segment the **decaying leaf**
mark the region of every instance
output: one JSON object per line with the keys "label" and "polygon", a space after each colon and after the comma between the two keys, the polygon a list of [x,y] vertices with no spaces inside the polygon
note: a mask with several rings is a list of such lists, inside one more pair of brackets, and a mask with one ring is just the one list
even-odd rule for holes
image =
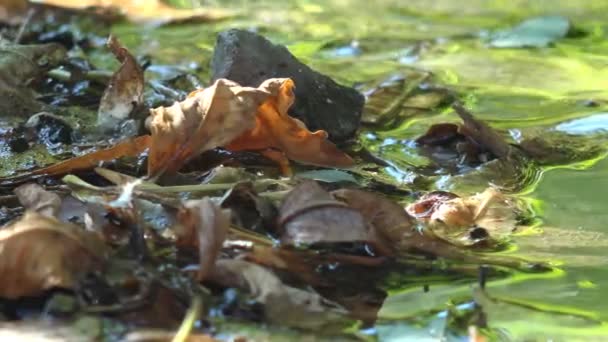
{"label": "decaying leaf", "polygon": [[178,245],[194,246],[198,246],[199,252],[199,270],[197,276],[197,281],[204,281],[207,277],[213,268],[227,234],[230,227],[230,210],[223,209],[208,198],[186,201],[183,206],[179,211],[177,217],[179,224],[176,230],[177,241]]}
{"label": "decaying leaf", "polygon": [[257,301],[265,305],[264,313],[266,318],[269,322],[293,327],[313,329],[323,327],[344,319],[346,311],[338,305],[325,299],[316,293],[299,289],[286,285],[275,275],[265,268],[243,260],[237,260],[221,259],[216,262],[216,266],[210,277],[211,281],[226,287],[234,287],[246,290]]}
{"label": "decaying leaf", "polygon": [[185,101],[175,103],[170,107],[160,107],[151,110],[149,126],[152,133],[152,139],[148,163],[148,175],[157,176],[163,173],[171,174],[177,172],[187,161],[205,151],[217,147],[224,146],[255,125],[254,116],[255,110],[270,94],[261,88],[242,87],[231,81],[219,78],[212,86],[193,93]]}
{"label": "decaying leaf", "polygon": [[227,149],[234,151],[248,150],[259,151],[271,159],[278,161],[284,168],[287,164],[286,158],[307,164],[332,167],[348,167],[353,165],[353,160],[327,139],[328,135],[325,131],[310,132],[302,122],[288,115],[287,111],[295,101],[293,92],[294,84],[291,79],[270,79],[261,84],[259,88],[268,92],[272,95],[259,107],[255,118],[256,122],[254,128],[247,131],[227,145]]}
{"label": "decaying leaf", "polygon": [[281,243],[297,245],[324,242],[339,242],[368,241],[368,229],[362,215],[358,211],[335,199],[314,181],[307,180],[302,182],[291,191],[284,200],[279,210],[278,226],[281,233]]}
{"label": "decaying leaf", "polygon": [[379,248],[382,248],[384,254],[395,254],[401,248],[407,244],[416,245],[419,240],[429,238],[418,232],[414,224],[414,220],[408,214],[402,206],[380,195],[360,190],[350,189],[342,189],[331,192],[336,199],[345,202],[349,207],[358,211],[364,218],[370,230],[370,241],[376,242]]}
{"label": "decaying leaf", "polygon": [[107,42],[107,46],[121,64],[119,68],[113,75],[101,99],[99,108],[97,121],[100,128],[104,130],[115,130],[123,122],[128,119],[130,114],[143,102],[144,78],[143,70],[127,49],[123,47],[115,36],[110,35]]}
{"label": "decaying leaf", "polygon": [[103,243],[95,233],[86,231],[77,226],[29,211],[19,221],[0,229],[0,287],[0,297],[7,298],[16,298],[24,296],[33,296],[53,287],[73,288],[81,275],[89,271],[95,270],[102,266],[105,247]]}
{"label": "decaying leaf", "polygon": [[24,184],[14,189],[14,192],[18,198],[20,203],[28,210],[31,210],[48,217],[58,217],[62,201],[59,195],[55,193],[46,190],[40,185],[33,183],[27,183],[29,184]]}
{"label": "decaying leaf", "polygon": [[436,233],[449,240],[456,239],[458,244],[470,245],[490,237],[499,239],[513,233],[517,225],[515,208],[509,199],[493,188],[488,188],[483,192],[466,198],[462,198],[450,193],[442,192],[432,192],[424,196],[418,201],[408,206],[407,211],[413,216],[430,227]]}
{"label": "decaying leaf", "polygon": [[139,23],[162,24],[183,21],[207,21],[224,19],[232,15],[230,12],[214,9],[178,9],[168,6],[161,0],[148,0],[144,1],[138,0],[31,0],[29,1],[55,6],[67,8],[83,10],[93,8],[100,8],[118,12],[125,16],[131,21]]}

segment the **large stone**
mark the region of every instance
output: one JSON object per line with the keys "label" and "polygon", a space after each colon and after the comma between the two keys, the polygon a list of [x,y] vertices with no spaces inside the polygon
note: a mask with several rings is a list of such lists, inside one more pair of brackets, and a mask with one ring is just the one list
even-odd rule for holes
{"label": "large stone", "polygon": [[328,131],[330,140],[337,142],[344,141],[354,136],[359,126],[365,98],[353,88],[340,85],[328,77],[313,70],[298,60],[283,45],[276,45],[261,36],[249,31],[233,29],[219,33],[211,65],[212,71],[212,81],[221,78],[226,78],[234,81],[244,86],[258,87],[267,78],[288,77],[294,80],[296,87],[295,91],[296,99],[295,103],[290,110],[289,114],[301,120],[312,130],[322,129]]}

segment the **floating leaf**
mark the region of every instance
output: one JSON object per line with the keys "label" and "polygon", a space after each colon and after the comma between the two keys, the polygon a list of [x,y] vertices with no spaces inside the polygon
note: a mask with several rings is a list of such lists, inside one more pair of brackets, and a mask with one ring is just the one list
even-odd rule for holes
{"label": "floating leaf", "polygon": [[288,115],[287,111],[295,101],[293,92],[294,84],[291,79],[270,79],[261,84],[259,88],[272,94],[258,109],[255,119],[256,119],[255,127],[243,134],[226,146],[228,150],[237,151],[246,150],[259,151],[270,158],[279,162],[284,168],[287,164],[286,158],[307,164],[330,167],[348,167],[353,165],[353,160],[346,154],[341,151],[327,139],[328,135],[325,131],[310,132],[302,122]]}
{"label": "floating leaf", "polygon": [[97,235],[72,224],[60,222],[55,219],[33,212],[27,212],[20,220],[0,230],[0,287],[0,297],[9,298],[16,298],[26,296],[35,296],[43,291],[54,287],[73,288],[82,274],[99,268],[103,261],[105,247]]}
{"label": "floating leaf", "polygon": [[279,210],[279,228],[282,235],[280,240],[285,244],[310,244],[318,242],[341,242],[368,241],[368,229],[364,220],[359,212],[336,200],[314,181],[303,181],[290,192],[284,200]]}
{"label": "floating leaf", "polygon": [[566,18],[559,16],[544,16],[535,18],[528,19],[511,29],[494,34],[489,43],[490,47],[503,48],[545,47],[557,40],[565,37],[568,33],[570,29],[570,22]]}
{"label": "floating leaf", "polygon": [[219,79],[212,86],[190,94],[188,98],[181,102],[176,102],[170,107],[160,107],[151,110],[149,126],[152,133],[152,139],[148,163],[148,175],[157,176],[163,173],[171,174],[176,172],[188,161],[206,150],[226,145],[247,130],[253,128],[255,124],[255,110],[269,95],[265,90],[248,87],[242,87],[231,81],[224,79]]}
{"label": "floating leaf", "polygon": [[32,2],[67,8],[83,10],[94,8],[101,8],[113,11],[117,11],[133,22],[141,23],[162,24],[183,21],[207,21],[224,19],[232,15],[230,12],[214,9],[178,9],[168,6],[160,0],[148,0],[144,1],[136,0],[29,0]]}
{"label": "floating leaf", "polygon": [[104,130],[113,130],[120,126],[138,106],[142,104],[143,100],[144,78],[143,70],[138,64],[136,59],[132,56],[128,50],[121,45],[115,36],[110,35],[107,42],[107,46],[121,64],[119,68],[113,75],[101,99],[99,108],[97,121],[100,128]]}
{"label": "floating leaf", "polygon": [[33,183],[27,183],[29,184],[24,184],[14,189],[14,192],[25,209],[34,211],[45,216],[52,217],[58,217],[62,201],[60,197],[55,193],[47,191],[40,185]]}

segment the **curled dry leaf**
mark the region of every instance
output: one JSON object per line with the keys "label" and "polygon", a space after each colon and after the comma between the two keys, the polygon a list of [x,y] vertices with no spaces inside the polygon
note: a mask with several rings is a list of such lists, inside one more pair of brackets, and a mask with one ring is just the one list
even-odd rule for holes
{"label": "curled dry leaf", "polygon": [[109,83],[102,96],[98,112],[98,126],[104,130],[113,130],[130,117],[129,116],[143,101],[144,77],[143,71],[129,51],[121,45],[115,36],[110,35],[107,42],[107,46],[121,64],[119,68],[113,75]]}
{"label": "curled dry leaf", "polygon": [[368,229],[362,215],[358,211],[335,199],[315,182],[307,180],[295,187],[286,197],[279,210],[278,224],[282,243],[295,245],[322,242],[341,242],[368,241]]}
{"label": "curled dry leaf", "polygon": [[33,183],[27,183],[29,184],[24,184],[14,189],[14,191],[19,201],[26,210],[31,210],[48,217],[58,217],[58,216],[62,202],[60,196],[55,193],[46,190],[40,185]]}
{"label": "curled dry leaf", "polygon": [[261,84],[259,88],[264,90],[272,95],[259,107],[255,119],[255,127],[247,131],[225,147],[233,151],[249,150],[258,151],[277,162],[285,168],[288,164],[286,158],[307,164],[332,167],[348,167],[353,165],[353,160],[327,139],[328,135],[325,131],[321,130],[311,133],[302,122],[288,115],[287,111],[292,105],[295,99],[293,91],[294,85],[292,79],[270,79]]}
{"label": "curled dry leaf", "polygon": [[219,20],[231,16],[230,12],[214,9],[178,9],[168,6],[161,0],[148,0],[144,1],[138,0],[30,0],[30,1],[44,4],[73,9],[79,9],[100,8],[119,12],[133,22],[142,23],[160,24],[183,21],[196,20],[204,21]]}
{"label": "curled dry leaf", "polygon": [[217,147],[224,146],[255,125],[255,110],[269,95],[265,90],[248,87],[242,87],[231,81],[224,79],[219,79],[212,86],[193,93],[185,101],[175,103],[170,107],[161,107],[150,110],[149,127],[152,133],[152,139],[148,163],[148,175],[157,176],[163,173],[171,174],[177,172],[187,161],[205,151]]}
{"label": "curled dry leaf", "polygon": [[322,327],[344,319],[345,310],[338,305],[325,299],[316,293],[303,290],[286,285],[275,275],[265,268],[255,264],[241,260],[233,260],[223,259],[216,262],[216,267],[210,277],[211,281],[226,287],[235,287],[248,291],[255,300],[265,305],[265,318],[271,323],[286,325],[293,327],[313,329]]}
{"label": "curled dry leaf", "polygon": [[199,270],[197,276],[197,281],[204,281],[212,270],[227,234],[230,227],[230,210],[224,209],[207,197],[199,200],[186,201],[178,212],[177,217],[179,224],[176,228],[177,244],[184,246],[198,246],[199,252]]}
{"label": "curled dry leaf", "polygon": [[433,231],[441,236],[458,244],[471,245],[488,237],[497,238],[505,237],[513,232],[516,227],[516,211],[512,202],[497,190],[493,188],[488,188],[483,192],[466,198],[462,198],[450,193],[442,192],[433,192],[424,196],[418,201],[407,207],[408,212],[422,222],[428,225]]}
{"label": "curled dry leaf", "polygon": [[64,223],[52,218],[31,211],[26,213],[19,221],[0,229],[0,280],[0,297],[7,298],[16,298],[36,295],[47,289],[55,287],[68,288],[73,288],[81,275],[87,272],[100,268],[104,258],[104,244],[95,233],[86,231],[79,227],[68,223]]}

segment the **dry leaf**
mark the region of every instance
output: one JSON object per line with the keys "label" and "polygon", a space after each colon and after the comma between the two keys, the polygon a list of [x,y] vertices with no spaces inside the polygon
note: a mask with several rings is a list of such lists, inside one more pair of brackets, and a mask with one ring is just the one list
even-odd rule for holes
{"label": "dry leaf", "polygon": [[316,293],[303,290],[286,285],[275,275],[265,268],[252,263],[241,260],[233,260],[223,259],[216,262],[216,267],[210,278],[213,282],[226,287],[234,287],[247,290],[255,300],[265,305],[265,317],[271,323],[286,325],[293,327],[313,329],[322,327],[342,319],[346,311],[338,305],[325,299]]}
{"label": "dry leaf", "polygon": [[133,22],[142,23],[149,23],[158,25],[172,22],[201,20],[202,21],[207,21],[224,19],[232,15],[230,12],[216,9],[178,9],[168,6],[161,0],[61,0],[29,0],[32,2],[66,8],[83,10],[93,8],[97,8],[106,9],[112,11],[117,11]]}
{"label": "dry leaf", "polygon": [[287,112],[295,100],[293,92],[294,84],[291,79],[270,79],[261,84],[259,88],[273,94],[258,109],[255,119],[256,123],[254,128],[246,132],[225,147],[230,150],[235,151],[248,150],[259,151],[274,160],[278,160],[282,167],[286,165],[285,157],[306,164],[331,167],[348,167],[353,165],[353,160],[327,139],[328,135],[325,131],[310,132],[302,122],[289,116]]}
{"label": "dry leaf", "polygon": [[279,210],[279,227],[282,243],[295,245],[304,244],[310,244],[318,242],[343,242],[368,241],[368,228],[361,214],[357,211],[336,200],[314,181],[303,181],[286,196]]}
{"label": "dry leaf", "polygon": [[45,216],[52,217],[58,217],[58,216],[62,202],[61,198],[55,193],[47,191],[40,185],[33,183],[27,183],[29,184],[24,184],[14,189],[13,192],[14,192],[25,209],[34,211]]}
{"label": "dry leaf", "polygon": [[60,222],[55,219],[31,211],[26,213],[19,221],[0,229],[0,280],[0,297],[7,298],[17,298],[25,296],[35,296],[43,291],[54,287],[73,288],[82,274],[100,268],[104,258],[104,245],[97,235],[72,224]]}
{"label": "dry leaf", "polygon": [[102,96],[98,112],[98,126],[104,130],[113,130],[120,126],[138,106],[142,104],[143,100],[144,80],[143,70],[138,64],[135,58],[119,42],[113,35],[110,35],[107,42],[107,46],[121,64],[119,68],[113,75],[109,83]]}
{"label": "dry leaf", "polygon": [[208,198],[204,198],[200,200],[186,201],[183,206],[179,211],[177,217],[179,224],[175,232],[177,237],[177,241],[178,245],[187,246],[198,246],[199,252],[199,270],[196,278],[200,282],[204,281],[212,270],[227,234],[230,227],[230,210],[222,209],[219,205],[214,203]]}
{"label": "dry leaf", "polygon": [[241,134],[255,125],[254,118],[256,107],[270,95],[265,90],[248,87],[242,87],[231,81],[219,78],[212,86],[193,93],[185,101],[175,103],[170,107],[161,107],[151,110],[149,124],[152,135],[152,140],[148,163],[148,175],[157,176],[163,173],[171,174],[177,172],[187,161],[205,151],[217,147],[224,146]]}
{"label": "dry leaf", "polygon": [[352,189],[340,189],[332,192],[332,195],[339,200],[345,202],[349,207],[358,211],[364,218],[370,229],[370,241],[377,242],[377,247],[381,249],[382,254],[388,255],[393,254],[398,251],[399,247],[402,249],[406,244],[417,245],[420,240],[428,239],[429,238],[417,231],[412,218],[405,210],[402,206],[378,194]]}

